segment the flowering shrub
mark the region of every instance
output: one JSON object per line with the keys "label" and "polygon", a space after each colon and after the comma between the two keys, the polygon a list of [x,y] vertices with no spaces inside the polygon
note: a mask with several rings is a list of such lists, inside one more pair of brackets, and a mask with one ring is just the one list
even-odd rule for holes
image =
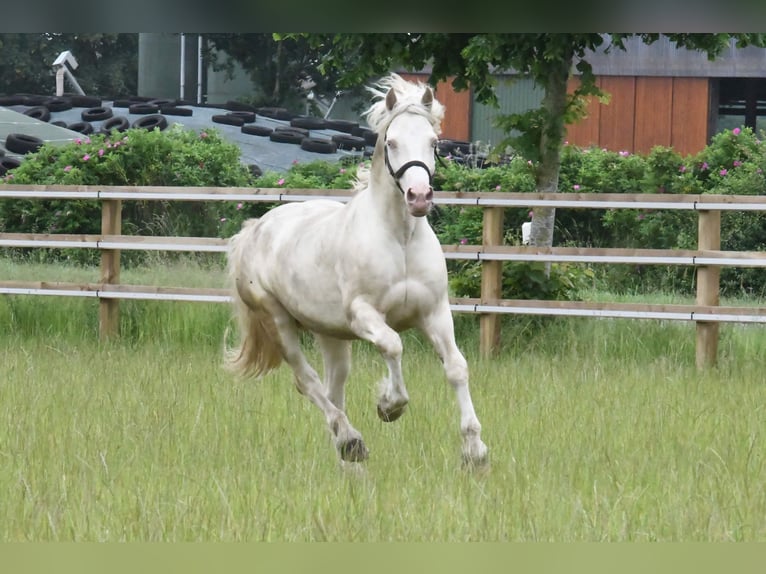
{"label": "flowering shrub", "polygon": [[[134,130],[109,136],[95,135],[67,146],[44,146],[5,177],[6,183],[63,184],[215,186],[253,186],[267,188],[350,189],[357,171],[355,161],[296,163],[286,172],[266,172],[254,179],[239,160],[239,148],[224,141],[215,130],[198,133],[180,128],[161,131]],[[564,145],[558,191],[585,193],[661,193],[766,194],[766,145],[747,127],[718,133],[707,147],[694,156],[683,157],[671,148],[657,147],[645,154]],[[697,216],[691,212],[676,210],[665,211],[569,209],[557,209],[554,242],[559,245],[669,249],[695,249],[697,240]],[[504,264],[504,296],[536,298],[570,297],[585,281],[592,285],[594,276],[609,290],[662,289],[690,290],[693,284],[693,268],[652,266],[598,265],[595,274],[582,266],[553,266],[549,278],[538,264],[508,263]],[[124,233],[231,237],[246,218],[259,216],[271,207],[267,203],[235,202],[188,203],[126,202],[123,211]],[[98,233],[100,229],[100,205],[90,201],[44,201],[0,200],[0,231],[68,233]],[[479,169],[447,158],[437,164],[433,187],[438,190],[467,191],[536,192],[536,164],[517,156],[502,164]],[[430,218],[442,244],[481,244],[482,209],[457,206],[437,206]],[[758,212],[725,212],[722,216],[722,249],[766,252],[766,216]],[[722,269],[722,293],[766,292],[766,279],[760,269]],[[478,296],[480,267],[476,262],[450,260],[453,292],[462,295]],[[532,217],[526,208],[505,209],[505,243],[521,244],[521,225]]]}
{"label": "flowering shrub", "polygon": [[[133,129],[122,133],[98,134],[83,137],[65,145],[46,144],[37,153],[28,155],[20,166],[10,171],[4,178],[5,183],[55,185],[246,186],[253,180],[246,167],[241,164],[239,147],[224,140],[214,129],[198,133],[178,126],[164,131]],[[100,232],[101,210],[100,203],[92,200],[0,200],[0,231],[25,232],[94,234]],[[188,202],[130,201],[123,205],[123,233],[215,236],[219,230],[218,206],[214,203],[206,204]],[[89,250],[67,250],[64,255],[79,261],[94,261],[98,254]],[[63,252],[46,252],[58,256]]]}
{"label": "flowering shrub", "polygon": [[[656,146],[648,155],[564,145],[559,183],[559,192],[596,193],[663,193],[766,194],[766,146],[746,127],[718,133],[706,148],[694,156],[683,157],[671,148]],[[697,244],[697,215],[688,211],[557,209],[554,242],[558,245],[668,249],[695,249]],[[685,267],[598,265],[594,269],[602,287],[612,290],[643,290],[666,289],[689,292],[693,286],[693,268]],[[437,171],[437,179],[445,190],[492,191],[496,179],[502,191],[535,191],[533,166],[517,158],[494,174],[477,173],[455,165]],[[766,252],[766,215],[758,212],[725,212],[722,216],[722,249]],[[434,219],[442,243],[481,243],[482,215],[479,208],[442,208]],[[721,280],[722,294],[766,292],[766,279],[759,269],[722,269]],[[479,288],[480,266],[474,262],[450,261],[453,288],[461,294],[476,296]],[[566,271],[572,275],[559,286],[531,282],[528,296],[536,298],[567,296],[583,281],[591,280],[572,265]],[[520,243],[520,226],[529,216],[525,209],[507,209],[505,217],[506,243]],[[519,264],[505,263],[505,296],[509,296],[522,282]],[[527,264],[526,274],[534,278],[537,269]],[[551,278],[563,268],[553,265]]]}
{"label": "flowering shrub", "polygon": [[[295,161],[287,172],[266,172],[253,180],[251,186],[263,188],[307,189],[351,189],[357,174],[357,164],[352,161],[347,163],[339,162],[325,162],[319,161],[303,163]],[[239,231],[244,220],[260,215],[274,205],[262,203],[230,202],[219,206],[219,237],[229,237]],[[365,160],[362,165],[370,165]]]}

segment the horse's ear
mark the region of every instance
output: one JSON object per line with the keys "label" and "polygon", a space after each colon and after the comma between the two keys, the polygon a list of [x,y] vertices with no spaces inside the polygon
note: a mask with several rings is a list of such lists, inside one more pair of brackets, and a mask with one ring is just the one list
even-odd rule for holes
{"label": "horse's ear", "polygon": [[425,107],[430,108],[433,102],[434,97],[433,96],[433,92],[430,87],[426,87],[426,88],[422,97],[421,102]]}
{"label": "horse's ear", "polygon": [[395,92],[393,88],[390,88],[385,98],[387,110],[391,111],[395,105],[397,100]]}

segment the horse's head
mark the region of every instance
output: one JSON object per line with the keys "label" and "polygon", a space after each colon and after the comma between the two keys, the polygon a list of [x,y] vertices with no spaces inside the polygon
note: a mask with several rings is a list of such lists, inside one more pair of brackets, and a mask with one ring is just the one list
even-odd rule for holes
{"label": "horse's head", "polygon": [[[424,115],[415,111],[409,113],[405,110],[397,115],[390,123],[383,139],[385,162],[389,173],[404,197],[410,214],[416,217],[426,216],[431,209],[433,200],[433,190],[432,183],[435,164],[435,153],[438,137],[428,118]],[[392,111],[396,103],[396,92],[390,88],[386,98],[386,107]],[[422,106],[429,108],[433,100],[433,94],[430,88],[426,88],[422,98]]]}
{"label": "horse's head", "polygon": [[410,214],[416,217],[422,217],[428,214],[433,204],[433,190],[432,183],[435,164],[435,151],[444,107],[436,100],[430,87],[405,81],[393,73],[386,84],[380,84],[388,87],[384,97],[368,111],[368,121],[379,134],[379,152],[383,155],[388,174],[402,194]]}

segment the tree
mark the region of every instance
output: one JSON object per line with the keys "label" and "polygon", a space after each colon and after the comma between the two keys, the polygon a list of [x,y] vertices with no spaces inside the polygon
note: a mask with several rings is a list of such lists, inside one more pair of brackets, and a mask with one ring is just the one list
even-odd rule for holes
{"label": "tree", "polygon": [[[478,101],[498,107],[493,72],[512,70],[528,76],[545,91],[541,107],[523,114],[497,115],[497,124],[509,135],[500,146],[510,145],[535,163],[537,190],[541,192],[557,192],[560,160],[566,125],[583,115],[585,95],[606,96],[597,88],[587,54],[597,48],[625,50],[625,40],[632,35],[649,44],[659,39],[660,34],[464,34],[439,33],[403,34],[318,34],[288,35],[284,38],[294,39],[299,36],[323,54],[320,66],[321,71],[337,70],[341,86],[362,84],[399,66],[416,72],[430,66],[429,83],[434,84],[452,77],[452,85],[457,91],[471,87]],[[734,41],[739,48],[750,45],[765,46],[763,34],[666,34],[679,47],[702,51],[712,60]],[[530,243],[540,246],[552,246],[555,212],[554,208],[535,208]],[[568,80],[574,69],[581,80],[572,94],[567,92]],[[520,135],[510,136],[517,129]]]}
{"label": "tree", "polygon": [[271,33],[212,33],[204,35],[207,42],[206,56],[216,71],[225,70],[231,77],[235,72],[235,63],[239,64],[249,75],[257,90],[252,101],[255,105],[288,107],[298,109],[304,101],[307,91],[305,86],[307,82],[316,84],[314,90],[321,94],[334,90],[338,74],[332,71],[326,75],[317,74],[319,53],[310,46],[308,41],[300,36],[296,36],[289,42],[278,42]]}
{"label": "tree", "polygon": [[0,35],[0,94],[28,93],[42,95],[55,93],[55,71],[51,65],[59,53],[65,50],[70,50],[80,65],[74,74],[83,91],[88,94],[112,97],[119,95],[135,94],[137,90],[138,68],[138,34],[79,34],[29,33],[25,34],[5,33]]}

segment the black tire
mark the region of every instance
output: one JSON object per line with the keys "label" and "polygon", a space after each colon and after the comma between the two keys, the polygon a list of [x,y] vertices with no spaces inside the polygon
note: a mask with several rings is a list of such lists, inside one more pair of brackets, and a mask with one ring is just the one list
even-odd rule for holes
{"label": "black tire", "polygon": [[0,148],[0,157],[4,157],[5,155],[5,150],[2,148]]}
{"label": "black tire", "polygon": [[240,127],[244,125],[244,119],[240,117],[226,114],[216,114],[211,117],[213,122],[228,125]]}
{"label": "black tire", "polygon": [[274,142],[283,143],[300,144],[306,136],[302,134],[293,131],[289,131],[282,129],[284,130],[275,130],[269,135],[269,139]]}
{"label": "black tire", "polygon": [[70,98],[62,97],[51,97],[46,100],[44,104],[51,112],[57,112],[69,110],[73,107]]}
{"label": "black tire", "polygon": [[173,106],[160,106],[160,112],[162,115],[181,116],[192,116],[193,112],[192,109]]}
{"label": "black tire", "polygon": [[85,110],[81,113],[81,117],[83,121],[89,122],[107,120],[113,116],[113,111],[111,107],[96,107]]}
{"label": "black tire", "polygon": [[443,139],[438,142],[437,148],[440,155],[456,154],[465,156],[471,153],[471,142],[447,139]]}
{"label": "black tire", "polygon": [[9,95],[5,96],[0,96],[0,106],[8,106],[24,105],[27,100],[24,96],[18,95]]}
{"label": "black tire", "polygon": [[94,132],[94,129],[91,123],[86,121],[82,121],[80,122],[75,122],[67,126],[68,129],[82,134],[84,135],[88,135]]}
{"label": "black tire", "polygon": [[51,117],[51,112],[46,106],[38,105],[29,108],[23,112],[23,114],[33,118],[44,122],[48,122]]}
{"label": "black tire", "polygon": [[239,117],[243,119],[244,123],[252,123],[256,121],[256,113],[252,111],[233,111],[225,114],[229,116]]}
{"label": "black tire", "polygon": [[262,170],[258,165],[254,164],[249,164],[247,167],[249,171],[253,177],[259,177],[263,175],[263,171]]}
{"label": "black tire", "polygon": [[115,99],[112,103],[112,107],[117,108],[129,108],[129,106],[137,102],[134,101],[129,99]]}
{"label": "black tire", "polygon": [[346,134],[334,134],[331,139],[336,145],[338,149],[349,150],[364,150],[366,143],[364,138]]}
{"label": "black tire", "polygon": [[240,102],[230,100],[224,105],[224,109],[231,111],[235,111],[256,112],[256,108],[252,105]]}
{"label": "black tire", "polygon": [[101,133],[110,133],[114,130],[120,132],[124,132],[130,128],[130,122],[127,117],[121,116],[113,116],[113,117],[105,121],[101,128]]}
{"label": "black tire", "polygon": [[154,100],[159,99],[155,97],[145,96],[132,95],[127,98],[128,99],[133,103],[148,103]]}
{"label": "black tire", "polygon": [[267,137],[271,135],[274,130],[270,127],[259,125],[243,125],[241,128],[241,132],[245,134],[259,136]]}
{"label": "black tire", "polygon": [[5,144],[5,148],[9,151],[20,154],[24,154],[36,152],[44,144],[43,140],[37,137],[25,134],[15,133],[9,133],[6,137]]}
{"label": "black tire", "polygon": [[71,102],[73,107],[82,107],[87,108],[100,107],[102,104],[102,100],[98,97],[75,94],[69,96]]}
{"label": "black tire", "polygon": [[378,134],[372,130],[369,130],[364,133],[365,142],[368,146],[375,147],[378,139]]}
{"label": "black tire", "polygon": [[58,127],[67,128],[67,123],[64,121],[60,120],[56,120],[51,122],[50,121],[50,125],[56,126]]}
{"label": "black tire", "polygon": [[158,108],[175,106],[177,104],[177,100],[173,99],[152,99],[145,103],[157,106]]}
{"label": "black tire", "polygon": [[159,111],[159,106],[143,102],[135,103],[128,106],[129,113],[134,114],[140,115],[157,114]]}
{"label": "black tire", "polygon": [[25,94],[25,105],[35,107],[44,105],[45,100],[47,100],[50,96],[39,95],[35,94]]}
{"label": "black tire", "polygon": [[374,146],[377,140],[377,135],[372,129],[365,127],[357,127],[352,130],[351,135],[363,138],[368,146],[369,145]]}
{"label": "black tire", "polygon": [[285,108],[277,107],[263,107],[256,110],[259,115],[273,119],[289,121],[295,116],[292,114]]}
{"label": "black tire", "polygon": [[337,152],[337,146],[331,139],[314,137],[305,137],[301,142],[300,146],[303,150],[311,152],[328,154]]}
{"label": "black tire", "polygon": [[285,126],[278,126],[273,130],[276,132],[283,132],[299,134],[304,137],[308,137],[310,134],[309,130],[305,128]]}
{"label": "black tire", "polygon": [[358,122],[348,120],[334,119],[327,119],[327,128],[351,134],[352,130],[359,126]]}
{"label": "black tire", "polygon": [[20,166],[21,163],[18,159],[9,157],[2,157],[0,160],[0,176],[4,176],[7,172]]}
{"label": "black tire", "polygon": [[327,123],[325,119],[316,117],[306,116],[297,116],[290,120],[290,125],[293,127],[305,128],[310,130],[313,129],[326,129]]}
{"label": "black tire", "polygon": [[168,127],[168,121],[162,114],[151,114],[138,119],[132,124],[132,128],[137,128],[151,130],[157,128],[161,131]]}

